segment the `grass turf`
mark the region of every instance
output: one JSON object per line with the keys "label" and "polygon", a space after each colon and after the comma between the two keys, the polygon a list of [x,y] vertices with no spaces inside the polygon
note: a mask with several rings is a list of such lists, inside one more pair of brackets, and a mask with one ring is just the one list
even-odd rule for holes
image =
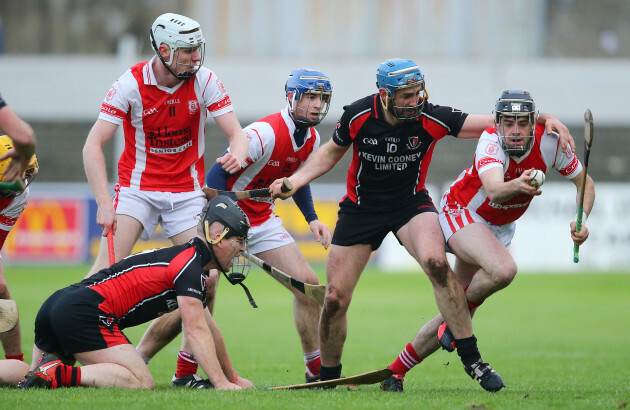
{"label": "grass turf", "polygon": [[[235,408],[384,408],[623,408],[630,400],[630,293],[630,275],[621,273],[565,274],[518,274],[514,283],[485,302],[476,315],[474,325],[482,355],[504,378],[507,388],[495,394],[485,392],[463,372],[458,356],[440,350],[406,375],[404,394],[384,393],[376,385],[340,388],[330,391],[267,391],[266,387],[303,382],[304,368],[299,341],[292,322],[292,301],[289,293],[258,268],[252,267],[247,283],[260,308],[252,309],[240,287],[221,281],[215,317],[224,335],[233,361],[240,375],[253,381],[259,389],[254,391],[230,392],[176,390],[169,387],[180,339],[167,346],[149,365],[156,381],[156,391],[128,391],[120,389],[62,389],[54,391],[25,391],[0,387],[0,402],[3,408],[55,407],[60,408],[197,408],[211,406]],[[375,270],[366,270],[356,290],[349,314],[349,331],[343,356],[344,374],[349,375],[386,367],[413,337],[420,326],[437,312],[429,282],[422,273],[387,275]],[[8,266],[5,271],[11,291],[20,308],[25,357],[30,359],[34,318],[41,304],[54,290],[80,280],[88,267],[24,267]],[[137,342],[145,329],[146,325],[124,331],[133,342]]]}

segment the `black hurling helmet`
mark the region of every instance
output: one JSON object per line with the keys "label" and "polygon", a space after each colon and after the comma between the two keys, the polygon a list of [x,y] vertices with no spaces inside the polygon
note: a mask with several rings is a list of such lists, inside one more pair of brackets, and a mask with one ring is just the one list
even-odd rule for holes
{"label": "black hurling helmet", "polygon": [[[521,156],[529,151],[535,139],[535,131],[538,118],[538,113],[535,108],[535,104],[529,92],[521,89],[509,89],[503,91],[496,102],[494,112],[495,128],[500,137],[503,150],[510,156]],[[501,123],[501,119],[505,119],[507,117],[512,117],[517,124],[519,118],[527,117],[529,130],[525,135],[508,135],[507,128]],[[518,140],[525,140],[521,145],[514,142]]]}
{"label": "black hurling helmet", "polygon": [[[219,195],[208,202],[201,212],[201,217],[205,237],[210,246],[211,253],[219,265],[219,269],[225,276],[232,285],[238,284],[242,286],[246,293],[253,307],[257,307],[247,287],[242,283],[246,278],[251,265],[250,261],[242,255],[233,258],[233,263],[229,273],[223,268],[214,254],[212,246],[223,239],[235,238],[245,244],[247,250],[247,241],[250,225],[248,217],[234,201],[226,196]],[[220,236],[216,239],[212,239],[209,232],[210,226],[215,222],[220,222],[224,227]]]}

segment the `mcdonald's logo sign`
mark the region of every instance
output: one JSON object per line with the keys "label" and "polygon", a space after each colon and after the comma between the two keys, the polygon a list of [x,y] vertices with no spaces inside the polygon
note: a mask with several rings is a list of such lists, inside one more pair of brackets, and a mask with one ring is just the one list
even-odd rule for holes
{"label": "mcdonald's logo sign", "polygon": [[86,252],[86,201],[82,199],[42,198],[31,198],[28,204],[13,229],[9,234],[2,251],[9,261],[37,262],[65,262],[72,263],[84,261]]}

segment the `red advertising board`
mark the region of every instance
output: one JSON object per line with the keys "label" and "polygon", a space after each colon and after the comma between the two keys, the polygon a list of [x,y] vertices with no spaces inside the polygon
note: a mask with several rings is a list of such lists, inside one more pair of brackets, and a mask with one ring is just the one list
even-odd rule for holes
{"label": "red advertising board", "polygon": [[86,220],[87,204],[85,199],[47,198],[31,198],[28,204],[13,229],[8,236],[3,248],[3,255],[12,262],[52,262],[75,263],[84,261],[86,252]]}

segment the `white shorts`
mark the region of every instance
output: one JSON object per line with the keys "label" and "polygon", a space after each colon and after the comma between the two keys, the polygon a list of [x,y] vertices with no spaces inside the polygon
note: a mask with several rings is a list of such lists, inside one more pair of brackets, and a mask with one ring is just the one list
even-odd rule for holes
{"label": "white shorts", "polygon": [[441,201],[439,213],[439,220],[441,227],[447,246],[447,250],[451,252],[448,246],[448,241],[453,234],[464,227],[473,223],[483,223],[490,229],[498,240],[508,249],[514,236],[515,232],[516,223],[514,222],[502,225],[495,225],[488,222],[482,217],[475,212],[466,208],[456,209],[447,209],[445,212],[445,200]]}
{"label": "white shorts", "polygon": [[29,199],[29,188],[26,188],[22,193],[15,197],[11,199],[9,203],[2,209],[0,209],[0,229],[7,231],[11,231],[27,204]]}
{"label": "white shorts", "polygon": [[159,223],[165,236],[169,238],[196,226],[198,222],[197,217],[207,202],[203,190],[177,193],[153,191],[142,191],[126,187],[120,187],[114,198],[114,204],[117,214],[130,216],[139,221],[144,228],[141,238],[146,240],[153,234]]}
{"label": "white shorts", "polygon": [[275,214],[271,214],[271,217],[266,221],[260,225],[251,227],[249,231],[248,240],[248,252],[252,254],[256,254],[281,247],[289,244],[295,242],[293,238],[285,228],[283,227],[281,218]]}

